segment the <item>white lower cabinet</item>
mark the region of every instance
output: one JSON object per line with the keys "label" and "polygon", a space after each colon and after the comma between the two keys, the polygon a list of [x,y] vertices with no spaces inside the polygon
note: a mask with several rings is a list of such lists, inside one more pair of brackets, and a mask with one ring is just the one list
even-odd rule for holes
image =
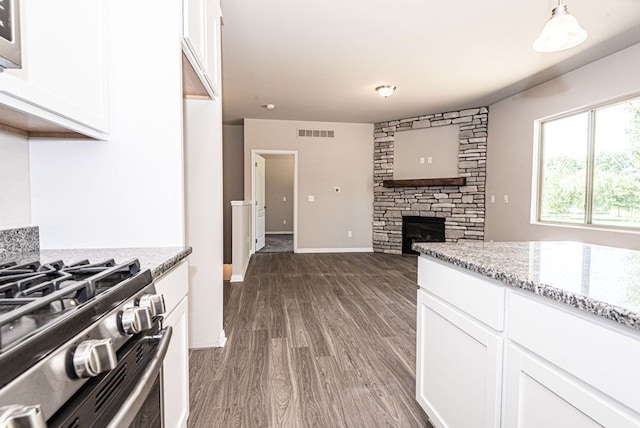
{"label": "white lower cabinet", "polygon": [[640,384],[640,333],[563,304],[516,289],[507,289],[501,282],[490,280],[451,265],[421,255],[418,268],[417,352],[416,375],[416,398],[436,428],[498,427],[507,428],[579,428],[602,427],[621,428],[640,427],[640,395],[637,391]]}
{"label": "white lower cabinet", "polygon": [[437,427],[500,427],[501,372],[502,368],[502,339],[493,331],[424,291],[418,290],[418,321],[417,332],[418,342],[416,376],[417,380],[416,397],[430,418],[433,425]]}
{"label": "white lower cabinet", "polygon": [[164,326],[171,326],[173,330],[171,341],[165,357],[162,370],[163,386],[163,407],[165,428],[177,428],[186,427],[189,414],[189,375],[188,342],[188,262],[183,262],[156,281],[156,290],[164,295],[166,307],[166,314],[164,320]]}
{"label": "white lower cabinet", "polygon": [[514,345],[510,345],[507,352],[507,378],[505,400],[505,412],[504,427],[531,428],[546,427],[544,428],[563,427],[581,428],[602,427],[628,428],[640,426],[640,421],[599,392],[551,365],[535,355],[519,349]]}

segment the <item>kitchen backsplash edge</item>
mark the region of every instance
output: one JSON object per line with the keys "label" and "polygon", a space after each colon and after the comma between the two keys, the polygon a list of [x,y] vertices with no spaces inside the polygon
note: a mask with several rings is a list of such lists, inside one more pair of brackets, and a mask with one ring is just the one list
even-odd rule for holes
{"label": "kitchen backsplash edge", "polygon": [[17,255],[35,252],[39,251],[40,244],[39,239],[39,230],[38,226],[31,226],[29,227],[25,227],[0,230],[0,259]]}

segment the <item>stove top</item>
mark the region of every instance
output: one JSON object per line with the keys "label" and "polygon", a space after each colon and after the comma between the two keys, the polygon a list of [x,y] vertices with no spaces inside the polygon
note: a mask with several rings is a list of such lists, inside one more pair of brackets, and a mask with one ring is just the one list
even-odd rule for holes
{"label": "stove top", "polygon": [[135,259],[120,264],[111,259],[92,264],[87,260],[66,264],[62,260],[43,264],[38,261],[0,264],[0,365],[3,369],[0,374],[0,386],[5,384],[49,353],[93,323],[152,281],[150,271],[140,272],[140,263]]}

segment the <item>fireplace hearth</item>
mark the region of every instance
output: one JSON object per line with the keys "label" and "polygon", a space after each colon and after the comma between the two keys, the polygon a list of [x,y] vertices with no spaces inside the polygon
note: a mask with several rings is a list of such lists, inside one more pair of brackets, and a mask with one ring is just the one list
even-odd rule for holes
{"label": "fireplace hearth", "polygon": [[402,254],[419,254],[411,248],[413,243],[418,242],[445,242],[445,218],[429,217],[404,216],[402,223]]}

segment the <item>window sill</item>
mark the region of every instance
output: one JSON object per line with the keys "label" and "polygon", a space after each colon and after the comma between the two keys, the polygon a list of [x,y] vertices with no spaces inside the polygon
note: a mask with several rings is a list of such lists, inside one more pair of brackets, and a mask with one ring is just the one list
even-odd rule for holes
{"label": "window sill", "polygon": [[640,235],[640,228],[629,228],[610,226],[594,225],[580,224],[562,223],[542,221],[532,221],[530,225],[537,226],[544,226],[561,228],[572,229],[585,230],[597,232],[618,233]]}

